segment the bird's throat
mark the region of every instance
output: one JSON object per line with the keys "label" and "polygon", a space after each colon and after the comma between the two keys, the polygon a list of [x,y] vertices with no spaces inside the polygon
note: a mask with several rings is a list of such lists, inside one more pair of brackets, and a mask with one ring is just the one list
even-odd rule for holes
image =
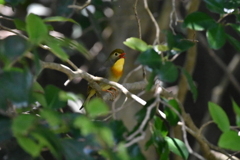
{"label": "bird's throat", "polygon": [[119,60],[115,62],[116,63],[112,66],[111,70],[112,74],[112,79],[113,77],[112,81],[116,81],[117,82],[121,77],[123,72],[123,68],[125,60],[124,58],[120,58]]}

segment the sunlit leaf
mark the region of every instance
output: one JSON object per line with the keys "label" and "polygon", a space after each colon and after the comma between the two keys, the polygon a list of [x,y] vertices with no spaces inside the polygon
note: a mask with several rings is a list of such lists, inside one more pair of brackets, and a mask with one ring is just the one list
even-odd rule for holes
{"label": "sunlit leaf", "polygon": [[165,137],[165,139],[169,147],[170,151],[171,151],[176,154],[180,156],[184,159],[187,160],[189,155],[188,149],[187,148],[183,142],[178,139],[175,138]]}
{"label": "sunlit leaf", "polygon": [[229,131],[230,127],[230,123],[228,118],[225,112],[221,107],[214,103],[210,102],[208,104],[210,114],[214,122],[218,125],[219,129],[223,130],[221,131],[224,132]]}
{"label": "sunlit leaf", "polygon": [[124,44],[130,48],[131,48],[138,51],[143,52],[147,50],[148,48],[148,47],[147,43],[140,39],[135,37],[130,37],[132,38],[125,39],[127,40],[123,42]]}
{"label": "sunlit leaf", "polygon": [[47,39],[48,35],[48,31],[47,27],[44,23],[42,19],[38,16],[31,13],[31,14],[28,15],[26,21],[27,26],[26,26],[30,41],[34,44],[38,44],[42,42]]}
{"label": "sunlit leaf", "polygon": [[239,151],[240,149],[240,137],[236,131],[229,130],[229,131],[224,132],[220,137],[219,142],[218,140],[218,145],[223,148],[226,149],[234,151]]}

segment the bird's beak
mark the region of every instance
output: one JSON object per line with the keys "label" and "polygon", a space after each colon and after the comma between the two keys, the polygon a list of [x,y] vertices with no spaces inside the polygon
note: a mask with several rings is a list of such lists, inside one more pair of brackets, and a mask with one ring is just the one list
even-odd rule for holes
{"label": "bird's beak", "polygon": [[126,58],[125,55],[127,53],[122,53],[120,56],[120,58]]}

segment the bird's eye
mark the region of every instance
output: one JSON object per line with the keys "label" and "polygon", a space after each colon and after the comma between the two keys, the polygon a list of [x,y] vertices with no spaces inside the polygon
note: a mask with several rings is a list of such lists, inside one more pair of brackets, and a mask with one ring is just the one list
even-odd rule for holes
{"label": "bird's eye", "polygon": [[115,56],[118,56],[118,53],[115,53]]}

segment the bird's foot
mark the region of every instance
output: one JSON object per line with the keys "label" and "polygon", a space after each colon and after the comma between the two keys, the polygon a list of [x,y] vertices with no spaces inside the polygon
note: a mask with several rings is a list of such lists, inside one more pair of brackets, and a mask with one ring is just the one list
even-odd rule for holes
{"label": "bird's foot", "polygon": [[113,99],[111,100],[113,100],[117,97],[118,93],[118,90],[116,88],[112,87],[111,88],[107,90],[102,90],[108,92],[112,95]]}

